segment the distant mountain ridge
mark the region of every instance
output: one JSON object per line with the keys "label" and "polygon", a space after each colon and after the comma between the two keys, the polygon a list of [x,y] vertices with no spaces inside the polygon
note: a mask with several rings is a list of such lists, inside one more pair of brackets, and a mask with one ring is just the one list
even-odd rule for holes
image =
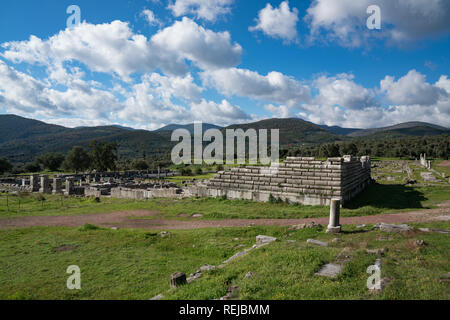
{"label": "distant mountain ridge", "polygon": [[[170,131],[174,131],[178,129],[185,129],[189,131],[192,135],[194,132],[194,124],[178,125],[180,124],[170,124],[154,131],[155,132]],[[203,132],[210,129],[219,129],[222,127],[212,124],[206,123],[202,123],[202,128]]]}
{"label": "distant mountain ridge", "polygon": [[364,129],[350,128],[345,128],[337,126],[334,126],[320,125],[320,127],[330,132],[337,134],[344,135],[348,135],[362,130]]}
{"label": "distant mountain ridge", "polygon": [[450,129],[437,125],[424,122],[417,122],[407,122],[398,124],[391,126],[379,128],[367,129],[360,130],[350,133],[349,136],[354,137],[360,137],[367,136],[384,132],[394,132],[399,134],[410,135],[434,135],[446,133],[450,133]]}
{"label": "distant mountain ridge", "polygon": [[[24,163],[33,161],[36,155],[51,152],[67,153],[74,146],[87,147],[92,140],[97,140],[118,143],[119,157],[128,159],[139,158],[143,155],[160,157],[169,154],[175,143],[170,141],[172,130],[183,128],[193,132],[193,124],[181,125],[173,124],[154,131],[138,130],[115,125],[95,127],[68,128],[14,115],[0,115],[0,157],[6,157],[15,163]],[[280,146],[286,148],[297,146],[343,141],[350,141],[354,139],[377,139],[395,137],[435,135],[450,133],[449,129],[439,126],[422,122],[411,122],[383,128],[371,129],[356,129],[322,126],[297,118],[287,119],[268,119],[252,123],[231,125],[224,128],[211,124],[203,124],[203,132],[213,127],[223,131],[227,129],[269,129],[268,136],[270,140],[270,129],[280,129]]]}

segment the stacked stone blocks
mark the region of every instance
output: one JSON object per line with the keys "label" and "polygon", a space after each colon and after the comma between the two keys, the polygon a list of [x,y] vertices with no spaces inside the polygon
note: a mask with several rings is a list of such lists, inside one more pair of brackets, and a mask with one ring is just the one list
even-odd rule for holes
{"label": "stacked stone blocks", "polygon": [[370,171],[370,157],[364,157],[358,158],[349,156],[342,158],[329,158],[326,162],[307,157],[297,158],[287,158],[285,162],[273,167],[254,167],[234,168],[230,171],[220,172],[207,185],[206,196],[226,196],[230,198],[236,198],[260,201],[268,201],[271,196],[298,203],[316,205],[329,205],[331,198],[339,198],[342,203],[351,199],[365,188],[371,182]]}

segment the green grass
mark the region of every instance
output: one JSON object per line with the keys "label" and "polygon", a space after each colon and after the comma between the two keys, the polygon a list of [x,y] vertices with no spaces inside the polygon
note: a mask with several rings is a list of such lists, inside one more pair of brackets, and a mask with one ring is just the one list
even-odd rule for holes
{"label": "green grass", "polygon": [[[80,228],[34,228],[10,230],[0,230],[0,299],[148,299],[169,289],[170,274],[180,271],[188,275],[204,264],[217,265],[235,253],[254,244],[256,235],[262,234],[276,236],[279,241],[253,251],[249,254],[232,262],[222,269],[209,272],[195,282],[166,294],[167,299],[215,299],[225,295],[227,288],[232,285],[240,286],[240,299],[450,299],[448,283],[440,282],[439,277],[449,272],[450,246],[448,235],[433,233],[414,233],[410,235],[391,235],[391,241],[376,241],[377,237],[384,234],[378,231],[360,233],[350,226],[345,226],[343,234],[337,235],[341,241],[326,248],[307,245],[306,238],[329,240],[337,236],[324,234],[323,229],[311,229],[291,231],[283,227],[258,227],[172,231],[169,237],[162,237],[155,233],[139,230],[114,230],[91,227]],[[366,268],[373,263],[376,257],[365,252],[365,248],[375,248],[386,247],[390,249],[383,261],[383,276],[395,278],[381,295],[368,294]],[[339,253],[346,247],[351,249],[352,260],[346,264],[342,274],[336,280],[314,276],[322,264],[333,261]],[[81,270],[81,290],[70,291],[65,287],[69,275],[65,271],[69,265],[78,265]],[[409,244],[412,239],[424,239],[428,246],[412,250]],[[420,225],[450,228],[450,222]],[[250,270],[255,276],[249,280],[243,278]],[[286,240],[297,240],[293,244]]]}
{"label": "green grass", "polygon": [[[169,288],[169,280],[172,273],[180,270],[189,273],[194,272],[205,263],[217,264],[238,251],[237,245],[252,246],[256,235],[267,230],[259,228],[243,230],[219,229],[209,229],[193,231],[177,231],[164,238],[155,233],[137,230],[122,230],[116,231],[89,226],[81,228],[35,228],[16,230],[0,230],[0,299],[148,299]],[[66,270],[69,265],[77,265],[81,268],[82,284],[82,291],[71,291],[66,288],[67,277]],[[238,242],[231,240],[239,236]]]}
{"label": "green grass", "polygon": [[[240,299],[278,299],[283,300],[312,299],[450,299],[450,289],[447,283],[440,281],[440,277],[446,275],[450,270],[448,263],[450,256],[450,242],[447,234],[432,234],[392,235],[392,241],[376,241],[377,237],[387,235],[380,232],[359,233],[352,228],[344,227],[346,233],[339,235],[340,242],[327,248],[313,246],[306,244],[306,239],[311,237],[329,241],[336,236],[322,234],[323,232],[311,230],[287,232],[275,243],[250,253],[247,257],[234,261],[224,269],[213,271],[192,284],[169,293],[166,298],[171,299],[213,299],[225,295],[228,287],[232,285],[240,287]],[[386,247],[390,249],[383,259],[382,277],[390,277],[394,279],[381,294],[370,294],[366,286],[368,276],[367,267],[373,264],[377,256],[366,253],[365,248],[372,249]],[[345,247],[353,258],[346,263],[342,273],[335,279],[319,277],[314,275],[324,263],[334,262],[337,256]],[[422,248],[411,248],[411,242],[415,239],[424,239],[427,245]],[[254,272],[252,279],[244,279],[247,272]],[[289,244],[287,239],[297,241]],[[450,224],[446,222],[447,229]]]}
{"label": "green grass", "polygon": [[184,181],[188,181],[194,179],[197,181],[200,180],[208,180],[214,177],[215,173],[209,173],[211,174],[207,174],[188,176],[176,176],[167,178],[168,181],[175,183],[179,186],[183,186],[182,182]]}
{"label": "green grass", "polygon": [[442,160],[434,160],[436,161],[432,161],[432,168],[441,173],[445,173],[447,177],[450,177],[450,165],[440,165],[445,162],[444,161]]}
{"label": "green grass", "polygon": [[[6,195],[0,196],[0,219],[25,216],[47,216],[104,213],[131,210],[150,210],[158,213],[148,218],[186,219],[195,214],[203,214],[202,219],[255,219],[270,218],[277,219],[326,217],[329,213],[329,208],[325,206],[306,206],[294,204],[253,202],[244,200],[228,200],[208,198],[168,199],[133,200],[125,199],[104,198],[98,203],[95,199],[87,198],[64,197],[51,195],[44,195],[45,201],[40,201],[40,196],[36,194],[19,196],[8,195],[8,208],[6,204]],[[432,208],[437,204],[450,199],[448,188],[435,186],[419,187],[409,187],[397,184],[375,184],[370,186],[344,207],[342,211],[342,216],[359,216],[372,215],[424,208]]]}

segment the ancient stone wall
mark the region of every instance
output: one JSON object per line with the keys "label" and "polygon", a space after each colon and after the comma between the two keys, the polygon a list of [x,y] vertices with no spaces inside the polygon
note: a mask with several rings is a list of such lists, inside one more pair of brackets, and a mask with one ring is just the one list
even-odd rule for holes
{"label": "ancient stone wall", "polygon": [[326,161],[319,161],[312,158],[287,158],[285,162],[271,167],[254,167],[234,168],[230,171],[220,172],[204,187],[198,187],[190,192],[202,196],[209,196],[216,197],[225,196],[231,199],[243,199],[259,201],[269,201],[270,196],[281,199],[308,205],[329,205],[331,198],[339,198],[343,203],[350,200],[365,188],[371,182],[370,171],[370,157],[359,158],[347,156],[343,158],[330,158]]}
{"label": "ancient stone wall", "polygon": [[142,189],[135,189],[119,187],[117,188],[111,188],[111,197],[116,198],[134,199],[139,200],[154,198],[182,198],[182,189],[177,188],[173,188],[147,189],[148,190]]}

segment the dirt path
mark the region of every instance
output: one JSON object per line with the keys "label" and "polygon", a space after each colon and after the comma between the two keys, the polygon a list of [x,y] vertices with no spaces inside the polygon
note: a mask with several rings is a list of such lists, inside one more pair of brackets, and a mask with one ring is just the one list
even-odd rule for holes
{"label": "dirt path", "polygon": [[[257,226],[287,226],[315,221],[317,223],[324,224],[328,224],[328,218],[286,219],[255,219],[251,220],[247,219],[211,220],[174,220],[158,219],[154,220],[146,219],[138,219],[141,217],[147,217],[156,215],[154,211],[141,210],[137,211],[116,212],[104,214],[81,215],[71,216],[41,216],[25,217],[10,219],[0,219],[0,229],[13,228],[22,228],[36,226],[42,226],[46,227],[55,226],[64,226],[75,227],[82,226],[87,223],[105,227],[114,227],[138,229],[154,229],[158,230],[183,229],[191,229],[217,227],[239,227],[252,225]],[[399,213],[357,217],[341,217],[341,224],[370,224],[383,222],[390,223],[403,223],[433,221],[445,221],[450,220],[450,202],[444,202],[439,208],[426,210],[422,210]]]}

